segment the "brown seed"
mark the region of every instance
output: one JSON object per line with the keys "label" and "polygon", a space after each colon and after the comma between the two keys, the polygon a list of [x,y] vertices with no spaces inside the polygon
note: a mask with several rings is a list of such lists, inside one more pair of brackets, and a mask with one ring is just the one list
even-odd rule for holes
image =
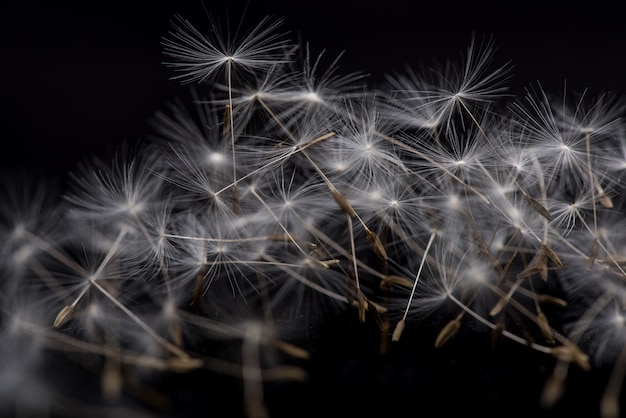
{"label": "brown seed", "polygon": [[367,304],[367,311],[373,316],[374,320],[381,330],[383,330],[388,327],[387,322],[382,318],[380,309],[368,299],[366,298],[365,300]]}
{"label": "brown seed", "polygon": [[236,216],[240,214],[240,204],[239,191],[237,185],[233,185],[232,190],[232,206],[233,212]]}
{"label": "brown seed", "polygon": [[439,348],[449,340],[457,333],[460,328],[461,324],[460,317],[458,317],[448,322],[440,332],[437,337],[435,343],[435,347]]}
{"label": "brown seed", "polygon": [[56,330],[72,319],[74,314],[75,306],[71,305],[67,305],[58,313],[54,321],[53,325]]}
{"label": "brown seed", "polygon": [[620,418],[620,412],[619,397],[612,394],[605,394],[602,398],[600,404],[600,409],[602,418]]}
{"label": "brown seed", "polygon": [[202,360],[188,357],[174,357],[167,360],[167,364],[170,370],[177,372],[187,372],[195,370],[201,368],[204,364]]}
{"label": "brown seed", "polygon": [[359,319],[361,323],[364,323],[366,319],[366,308],[367,306],[364,300],[364,297],[360,294],[358,298],[358,307]]}
{"label": "brown seed", "polygon": [[543,312],[539,312],[537,316],[538,320],[538,325],[543,335],[550,343],[554,343],[554,340],[552,328],[550,326],[547,318]]}
{"label": "brown seed", "polygon": [[596,189],[598,193],[598,197],[599,201],[604,208],[611,209],[614,207],[612,198],[608,195],[607,195],[602,187],[598,182],[596,185]]}
{"label": "brown seed", "polygon": [[349,201],[337,190],[333,187],[331,187],[331,193],[334,199],[344,212],[352,218],[356,217],[356,213],[352,207]]}
{"label": "brown seed", "polygon": [[568,344],[552,348],[551,353],[556,357],[564,361],[572,362],[576,364],[584,370],[588,372],[591,368],[588,356],[584,353],[576,346],[572,343],[568,343]]}
{"label": "brown seed", "polygon": [[554,220],[551,214],[538,200],[534,198],[529,195],[525,195],[534,210],[546,219],[550,221]]}
{"label": "brown seed", "polygon": [[511,298],[507,296],[509,295],[505,295],[499,300],[489,313],[490,316],[494,316],[500,313],[504,307],[508,302]]}
{"label": "brown seed", "polygon": [[596,258],[597,254],[598,243],[598,239],[596,237],[593,242],[588,262],[588,268],[590,269],[592,268]]}
{"label": "brown seed", "polygon": [[174,343],[178,346],[182,346],[182,332],[179,318],[175,315],[170,317],[168,323],[168,329],[170,337]]}
{"label": "brown seed", "polygon": [[101,378],[101,385],[103,396],[108,400],[118,400],[122,391],[123,382],[119,367],[119,363],[108,360],[105,364]]}
{"label": "brown seed", "polygon": [[564,392],[565,387],[565,383],[562,377],[553,374],[548,379],[545,384],[541,395],[541,404],[546,408],[550,408],[554,406],[561,398]]}
{"label": "brown seed", "polygon": [[303,359],[307,359],[310,357],[310,353],[308,351],[301,348],[290,343],[286,342],[282,340],[276,340],[274,343],[279,349],[295,358]]}
{"label": "brown seed", "polygon": [[539,274],[543,281],[547,281],[547,256],[545,251],[538,251],[533,257],[526,268],[521,272],[517,276],[518,279],[523,278],[534,276],[535,274]]}
{"label": "brown seed", "polygon": [[403,277],[395,275],[385,275],[382,281],[380,286],[385,289],[388,289],[392,287],[392,285],[397,285],[408,288],[412,288],[413,284],[411,281]]}
{"label": "brown seed", "polygon": [[383,244],[378,235],[373,232],[368,228],[366,230],[368,240],[377,255],[383,260],[388,260],[388,256]]}
{"label": "brown seed", "polygon": [[543,294],[538,296],[538,298],[539,302],[551,304],[556,306],[565,307],[568,305],[566,301],[562,299],[549,295],[548,295]]}
{"label": "brown seed", "polygon": [[504,333],[505,327],[503,322],[499,321],[496,325],[494,329],[493,329],[491,341],[493,349],[494,348],[496,348],[499,343],[502,339],[502,337]]}
{"label": "brown seed", "polygon": [[405,326],[405,320],[401,319],[396,325],[392,334],[392,341],[397,342],[395,341],[399,341],[400,338]]}
{"label": "brown seed", "polygon": [[543,243],[542,243],[541,247],[544,252],[557,266],[561,268],[565,266],[564,265],[556,253],[551,249]]}

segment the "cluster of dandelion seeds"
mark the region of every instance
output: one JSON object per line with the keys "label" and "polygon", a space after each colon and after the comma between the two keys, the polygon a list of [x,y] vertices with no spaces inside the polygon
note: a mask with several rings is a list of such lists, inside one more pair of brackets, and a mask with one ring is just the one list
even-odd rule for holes
{"label": "cluster of dandelion seeds", "polygon": [[[569,368],[619,364],[599,406],[604,416],[618,416],[626,337],[626,291],[623,178],[626,161],[624,102],[610,93],[550,95],[538,86],[519,98],[506,96],[510,66],[493,66],[494,40],[473,38],[462,60],[426,69],[410,69],[389,75],[377,89],[368,87],[362,74],[339,75],[336,61],[294,44],[281,29],[282,20],[265,19],[247,33],[224,33],[214,20],[205,33],[179,16],[162,42],[168,65],[182,82],[192,84],[193,103],[174,102],[156,115],[156,134],[147,142],[121,149],[113,161],[92,160],[70,175],[71,187],[61,201],[46,201],[52,191],[6,182],[1,209],[1,316],[0,397],[5,407],[20,410],[26,392],[37,397],[37,408],[66,408],[53,380],[40,367],[49,349],[78,353],[79,361],[99,375],[102,398],[116,399],[139,377],[207,369],[241,378],[246,415],[255,417],[270,414],[264,403],[264,386],[269,380],[305,380],[307,371],[292,362],[307,357],[307,351],[293,343],[315,323],[343,311],[353,311],[361,322],[374,321],[390,344],[402,344],[402,336],[433,315],[444,320],[434,346],[443,346],[465,326],[555,357],[557,365],[543,392],[542,403],[550,407],[562,397]],[[205,340],[233,344],[229,354],[212,351]],[[544,312],[546,305],[556,306],[561,318],[557,329]],[[563,295],[550,294],[556,282]]]}

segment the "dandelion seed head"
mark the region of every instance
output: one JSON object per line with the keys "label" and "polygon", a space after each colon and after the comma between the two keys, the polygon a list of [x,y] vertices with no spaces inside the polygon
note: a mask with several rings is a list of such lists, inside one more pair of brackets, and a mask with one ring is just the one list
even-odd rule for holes
{"label": "dandelion seed head", "polygon": [[491,240],[489,248],[496,253],[501,251],[505,249],[506,247],[506,240],[508,237],[504,234],[498,234]]}
{"label": "dandelion seed head", "polygon": [[27,263],[36,252],[36,249],[34,245],[22,245],[19,250],[15,252],[13,256],[13,260],[16,265],[22,265]]}
{"label": "dandelion seed head", "polygon": [[493,183],[492,190],[493,193],[501,198],[504,198],[509,194],[516,191],[516,187],[512,184],[508,184]]}
{"label": "dandelion seed head", "polygon": [[166,317],[176,317],[178,308],[173,300],[167,300],[163,305],[163,313],[164,313]]}
{"label": "dandelion seed head", "polygon": [[223,153],[213,152],[208,155],[208,162],[213,165],[220,165],[224,163],[226,159]]}
{"label": "dandelion seed head", "polygon": [[14,226],[11,234],[14,239],[19,240],[25,237],[27,230],[25,226],[22,222],[17,222]]}
{"label": "dandelion seed head", "polygon": [[216,22],[212,22],[214,31],[205,34],[192,25],[189,21],[177,16],[177,21],[172,21],[173,29],[163,41],[164,52],[174,60],[167,64],[183,74],[176,77],[188,82],[192,81],[203,82],[216,77],[219,73],[231,71],[231,67],[237,66],[250,72],[267,69],[278,63],[285,63],[290,60],[286,53],[289,49],[285,39],[275,30],[282,24],[281,20],[272,22],[267,18],[261,21],[254,29],[243,36],[234,37],[229,34],[222,33]]}
{"label": "dandelion seed head", "polygon": [[383,198],[383,194],[378,190],[373,190],[369,192],[369,197],[372,201],[376,202],[380,202]]}
{"label": "dandelion seed head", "polygon": [[461,199],[455,194],[451,194],[450,196],[449,194],[447,201],[449,209],[450,208],[456,211],[457,210],[461,208]]}
{"label": "dandelion seed head", "polygon": [[131,200],[122,204],[121,207],[122,211],[128,212],[130,214],[134,216],[138,215],[145,210],[145,205],[141,202],[136,202]]}
{"label": "dandelion seed head", "polygon": [[104,314],[102,307],[97,303],[93,302],[89,304],[85,310],[85,314],[88,319],[92,320],[96,320],[102,318],[103,318]]}
{"label": "dandelion seed head", "polygon": [[480,286],[490,283],[493,277],[493,270],[489,264],[481,261],[482,260],[470,260],[469,265],[467,265],[461,273],[462,276],[465,282],[471,284],[475,285]]}
{"label": "dandelion seed head", "polygon": [[517,208],[513,206],[510,206],[507,210],[507,214],[511,221],[514,225],[519,226],[523,225],[523,219],[522,212]]}
{"label": "dandelion seed head", "polygon": [[485,282],[485,275],[483,269],[478,266],[474,265],[467,270],[467,276],[472,278],[474,281],[481,282]]}
{"label": "dandelion seed head", "polygon": [[303,100],[314,103],[320,103],[324,101],[322,99],[317,92],[313,91],[309,91],[301,94],[300,97]]}

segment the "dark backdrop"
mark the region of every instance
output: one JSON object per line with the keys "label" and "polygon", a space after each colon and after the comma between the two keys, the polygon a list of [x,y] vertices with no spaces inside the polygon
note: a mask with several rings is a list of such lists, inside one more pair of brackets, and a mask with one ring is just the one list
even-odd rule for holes
{"label": "dark backdrop", "polygon": [[622,15],[616,6],[608,6],[600,2],[563,4],[538,1],[479,2],[419,1],[338,1],[334,0],[296,1],[252,1],[247,6],[243,0],[206,1],[126,1],[52,2],[32,0],[4,2],[0,9],[0,133],[2,137],[1,165],[30,166],[62,173],[72,168],[77,160],[124,140],[132,140],[146,133],[148,119],[170,99],[187,91],[170,78],[173,72],[164,67],[160,40],[166,33],[173,14],[179,13],[198,25],[206,24],[206,10],[223,20],[228,14],[230,22],[237,23],[241,15],[250,26],[267,14],[285,18],[284,29],[290,31],[294,38],[310,42],[313,51],[325,50],[329,57],[345,51],[340,63],[340,73],[358,71],[370,74],[370,81],[380,80],[384,74],[411,65],[429,64],[434,60],[457,59],[468,45],[472,30],[479,35],[493,35],[497,47],[496,64],[512,61],[514,74],[509,84],[513,92],[521,92],[530,83],[540,81],[546,90],[562,89],[566,81],[569,89],[611,90],[626,92],[626,64]]}
{"label": "dark backdrop", "polygon": [[[171,78],[172,72],[162,65],[161,37],[165,35],[175,12],[201,25],[207,22],[205,8],[219,18],[227,16],[235,23],[245,10],[245,21],[253,23],[266,14],[285,18],[285,28],[320,52],[324,48],[330,56],[346,51],[340,63],[340,72],[362,71],[370,74],[374,83],[385,74],[408,65],[459,57],[468,45],[472,30],[481,35],[493,35],[497,46],[496,63],[511,61],[514,67],[510,85],[512,93],[521,94],[526,86],[539,81],[547,91],[567,89],[626,93],[625,29],[619,8],[595,2],[563,4],[522,1],[483,3],[471,1],[454,3],[438,1],[252,1],[246,9],[243,0],[213,2],[200,0],[187,2],[167,1],[88,2],[76,3],[33,1],[5,2],[0,7],[0,131],[1,139],[0,164],[3,169],[23,169],[49,176],[64,176],[80,160],[112,150],[123,141],[132,141],[148,133],[150,117],[168,101],[187,92]],[[552,370],[553,360],[510,344],[496,353],[488,348],[488,340],[472,341],[473,335],[461,335],[442,350],[432,350],[433,332],[406,337],[408,341],[390,357],[381,360],[376,351],[376,334],[350,319],[319,331],[321,336],[311,386],[279,389],[268,401],[285,416],[300,416],[338,412],[364,416],[366,412],[399,416],[404,409],[408,416],[427,416],[454,410],[492,416],[539,416],[542,412],[536,404],[542,382]],[[577,411],[593,417],[602,386],[598,376],[574,371],[566,401],[551,416]],[[186,396],[189,411],[199,408],[212,395],[199,391],[199,397]],[[199,389],[180,381],[181,391]]]}

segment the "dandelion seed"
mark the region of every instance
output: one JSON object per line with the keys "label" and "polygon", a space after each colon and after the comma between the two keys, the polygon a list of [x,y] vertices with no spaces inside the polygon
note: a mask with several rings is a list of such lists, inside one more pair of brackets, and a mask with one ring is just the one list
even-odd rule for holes
{"label": "dandelion seed", "polygon": [[588,371],[591,369],[588,356],[582,352],[579,348],[574,345],[570,343],[562,346],[555,347],[551,350],[552,354],[556,357],[566,362],[572,362],[577,365],[583,370]]}
{"label": "dandelion seed", "polygon": [[550,343],[554,343],[554,339],[552,327],[550,326],[547,318],[544,313],[540,311],[540,312],[537,313],[537,318],[539,327],[543,335]]}
{"label": "dandelion seed", "polygon": [[101,381],[101,385],[104,398],[110,401],[117,401],[121,395],[123,387],[122,378],[120,370],[120,364],[116,360],[107,359],[102,372]]}
{"label": "dandelion seed", "polygon": [[202,368],[205,366],[204,362],[200,359],[193,358],[189,357],[174,357],[167,359],[166,364],[167,369],[177,373],[182,373],[191,372],[198,369]]}
{"label": "dandelion seed", "polygon": [[75,305],[66,305],[58,314],[55,319],[53,324],[54,328],[59,328],[68,322],[73,318],[75,309]]}
{"label": "dandelion seed", "polygon": [[564,267],[564,265],[556,253],[544,243],[542,243],[541,246],[542,252],[552,261],[560,268]]}
{"label": "dandelion seed", "polygon": [[544,386],[543,390],[541,394],[541,404],[546,408],[550,408],[554,406],[562,397],[565,390],[565,380],[563,376],[552,374],[548,379]]}
{"label": "dandelion seed", "polygon": [[463,312],[454,319],[448,322],[444,327],[439,333],[436,338],[434,346],[437,348],[441,347],[455,335],[456,335],[459,330],[461,326],[461,319],[463,315]]}
{"label": "dandelion seed", "polygon": [[210,78],[216,77],[215,73],[222,70],[226,67],[240,68],[250,71],[265,70],[279,63],[287,63],[291,61],[291,57],[285,56],[289,43],[277,30],[283,23],[281,19],[273,20],[269,17],[264,18],[250,31],[242,35],[238,33],[224,33],[216,20],[211,18],[211,32],[203,33],[187,20],[177,15],[172,23],[173,28],[162,42],[166,54],[175,61],[165,63],[183,74],[174,77],[182,79],[188,82],[195,81],[203,82]]}
{"label": "dandelion seed", "polygon": [[543,303],[547,303],[556,306],[561,307],[565,307],[569,304],[564,300],[560,298],[552,296],[553,295],[538,295],[538,298],[539,302]]}
{"label": "dandelion seed", "polygon": [[548,259],[547,254],[542,249],[541,251],[537,251],[531,260],[528,265],[524,270],[517,274],[517,278],[519,279],[531,277],[537,274],[545,282],[547,279],[547,274],[548,268],[547,263]]}
{"label": "dandelion seed", "polygon": [[413,298],[415,294],[415,290],[420,278],[421,273],[429,251],[432,244],[436,236],[436,231],[433,231],[431,234],[420,263],[419,268],[416,274],[409,299],[408,299],[406,308],[404,314],[402,318],[398,323],[396,327],[393,332],[392,341],[398,341],[400,337],[405,325],[405,321],[409,311]]}

